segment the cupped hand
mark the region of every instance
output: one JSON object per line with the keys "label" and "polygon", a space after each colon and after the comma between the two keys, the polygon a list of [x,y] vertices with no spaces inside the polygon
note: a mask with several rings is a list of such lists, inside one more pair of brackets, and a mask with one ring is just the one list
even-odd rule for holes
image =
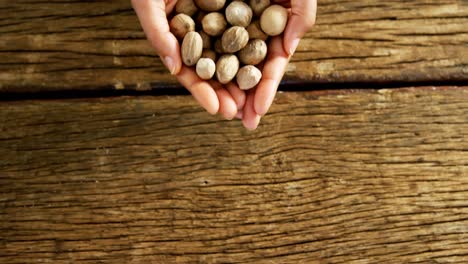
{"label": "cupped hand", "polygon": [[274,37],[270,40],[268,47],[268,55],[262,70],[262,79],[256,89],[248,91],[245,105],[243,111],[243,123],[246,128],[252,130],[256,129],[259,124],[261,117],[267,113],[275,97],[277,90],[290,59],[296,50],[301,39],[305,34],[315,23],[317,4],[317,0],[291,0],[285,1],[277,0],[272,2],[282,5],[290,9],[290,16],[284,34],[280,36]]}
{"label": "cupped hand", "polygon": [[203,108],[211,114],[221,113],[227,119],[233,119],[236,115],[240,117],[239,109],[244,108],[246,96],[244,91],[240,90],[237,85],[230,83],[224,89],[218,82],[212,81],[204,81],[198,77],[195,71],[188,67],[183,65],[180,53],[180,47],[177,39],[170,31],[167,15],[171,13],[175,7],[177,0],[132,0],[132,5],[138,16],[142,27],[151,44],[158,54],[165,65],[184,87],[186,87]]}

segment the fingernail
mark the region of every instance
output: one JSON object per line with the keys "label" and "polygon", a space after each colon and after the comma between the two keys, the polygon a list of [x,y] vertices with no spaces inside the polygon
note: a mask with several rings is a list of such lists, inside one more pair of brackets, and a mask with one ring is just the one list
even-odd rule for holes
{"label": "fingernail", "polygon": [[162,60],[165,65],[172,75],[174,75],[176,71],[176,67],[174,61],[170,56],[167,56],[162,59]]}
{"label": "fingernail", "polygon": [[292,41],[289,53],[289,55],[293,55],[295,52],[300,42],[300,40],[301,39],[297,38]]}
{"label": "fingernail", "polygon": [[254,131],[258,128],[260,120],[261,119],[257,119],[255,120],[243,120],[243,124],[246,129],[250,131]]}

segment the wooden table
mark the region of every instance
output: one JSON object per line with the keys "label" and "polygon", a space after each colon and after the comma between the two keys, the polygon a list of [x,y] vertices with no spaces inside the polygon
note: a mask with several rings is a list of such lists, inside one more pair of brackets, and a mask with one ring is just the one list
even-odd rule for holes
{"label": "wooden table", "polygon": [[248,133],[238,121],[229,122],[206,114],[169,76],[147,43],[128,1],[12,1],[0,0],[0,203],[0,263],[448,263],[468,263],[468,4],[465,0],[319,1],[318,23],[301,44],[288,69],[284,83],[271,111],[257,131]]}

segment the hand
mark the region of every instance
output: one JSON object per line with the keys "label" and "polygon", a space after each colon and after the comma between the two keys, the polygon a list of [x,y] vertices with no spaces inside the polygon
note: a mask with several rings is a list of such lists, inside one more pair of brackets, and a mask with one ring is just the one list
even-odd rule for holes
{"label": "hand", "polygon": [[263,77],[255,90],[248,91],[246,102],[243,111],[243,123],[245,127],[251,130],[256,129],[260,121],[261,117],[267,113],[274,99],[278,87],[291,57],[295,52],[300,40],[305,34],[315,23],[316,11],[317,4],[316,0],[273,0],[271,1],[289,8],[291,8],[291,13],[284,35],[271,38],[268,48],[268,55],[262,70]]}
{"label": "hand", "polygon": [[200,79],[194,70],[181,64],[182,63],[179,44],[176,38],[170,31],[167,15],[171,13],[175,7],[177,0],[132,0],[132,4],[139,18],[142,27],[145,32],[147,37],[165,65],[184,87],[186,87],[200,104],[204,108],[211,114],[221,113],[228,120],[232,119],[237,115],[239,118],[238,110],[244,108],[246,96],[244,91],[240,90],[236,84],[230,83],[224,88],[218,82],[212,81],[207,82]]}

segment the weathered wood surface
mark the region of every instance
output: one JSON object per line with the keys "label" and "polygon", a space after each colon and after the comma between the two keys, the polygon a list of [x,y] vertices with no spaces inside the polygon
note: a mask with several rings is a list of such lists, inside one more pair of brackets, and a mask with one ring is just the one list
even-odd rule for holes
{"label": "weathered wood surface", "polygon": [[[162,66],[147,42],[141,30],[129,0],[97,1],[52,0],[48,1],[0,0],[0,91],[18,92],[44,90],[81,89],[148,89],[165,84],[176,84],[175,79],[170,76]],[[328,82],[447,81],[468,80],[468,6],[465,0],[446,0],[382,1],[324,0],[319,2],[318,23],[302,43],[287,72],[287,80],[294,81]]]}
{"label": "weathered wood surface", "polygon": [[257,132],[247,132],[237,122],[224,122],[208,116],[188,97],[153,97],[3,102],[0,108],[0,263],[367,263],[466,263],[468,254],[468,90],[454,87],[428,88],[373,91],[317,92],[280,94],[270,114]]}

